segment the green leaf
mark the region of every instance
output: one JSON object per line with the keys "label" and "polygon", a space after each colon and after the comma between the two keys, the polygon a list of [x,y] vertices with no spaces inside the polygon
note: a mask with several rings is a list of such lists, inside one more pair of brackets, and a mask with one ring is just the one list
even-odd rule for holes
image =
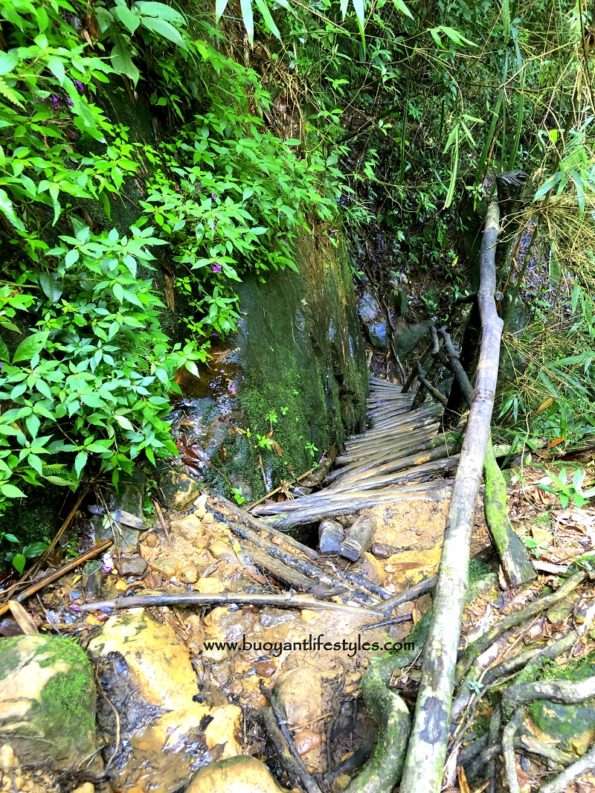
{"label": "green leaf", "polygon": [[8,348],[6,344],[2,338],[0,338],[0,361],[10,361],[10,354]]}
{"label": "green leaf", "polygon": [[258,9],[262,17],[266,29],[280,41],[281,41],[281,35],[268,7],[266,0],[255,0]]}
{"label": "green leaf", "polygon": [[13,356],[13,364],[22,361],[29,361],[42,350],[47,340],[48,335],[47,332],[39,332],[33,334],[22,341],[18,346]]}
{"label": "green leaf", "polygon": [[143,17],[142,22],[143,26],[162,37],[170,41],[183,49],[186,47],[185,42],[179,31],[171,24],[167,21],[162,19],[150,17]]}
{"label": "green leaf", "polygon": [[62,60],[54,56],[48,58],[47,65],[50,71],[58,81],[60,85],[64,85],[65,73],[65,69],[64,64]]}
{"label": "green leaf", "polygon": [[135,429],[129,419],[122,415],[116,414],[114,417],[117,423],[124,429],[132,431]]}
{"label": "green leaf", "polygon": [[64,258],[64,263],[66,267],[70,267],[78,261],[79,257],[79,251],[75,248],[70,248],[67,252]]}
{"label": "green leaf", "polygon": [[133,8],[138,10],[143,16],[148,16],[155,17],[167,20],[177,26],[182,26],[186,24],[186,20],[182,14],[170,6],[163,3],[146,0],[139,0],[133,4]]}
{"label": "green leaf", "polygon": [[25,232],[26,230],[24,224],[16,214],[11,200],[5,190],[0,189],[0,210],[11,224],[20,231]]}
{"label": "green leaf", "polygon": [[19,61],[19,59],[14,52],[0,52],[0,75],[5,75],[12,71]]}
{"label": "green leaf", "polygon": [[116,73],[121,74],[127,77],[136,85],[140,77],[140,72],[133,62],[131,56],[130,50],[126,46],[123,40],[120,37],[111,51],[111,63]]}
{"label": "green leaf", "polygon": [[54,275],[46,273],[42,273],[39,277],[39,282],[43,292],[49,300],[53,303],[57,302],[60,298],[63,290],[61,285],[55,279]]}
{"label": "green leaf", "polygon": [[248,39],[250,44],[253,44],[254,40],[254,26],[253,19],[252,0],[240,0],[240,4],[241,12]]}
{"label": "green leaf", "polygon": [[80,451],[75,458],[74,465],[74,469],[77,476],[80,480],[81,473],[85,466],[87,462],[88,458],[88,453],[84,451]]}
{"label": "green leaf", "polygon": [[141,23],[141,18],[139,14],[130,9],[125,4],[118,4],[112,9],[114,14],[117,18],[126,28],[130,34],[134,33]]}
{"label": "green leaf", "polygon": [[16,498],[25,497],[25,493],[16,486],[9,483],[5,483],[0,486],[0,492],[5,496],[9,498]]}
{"label": "green leaf", "polygon": [[23,573],[26,563],[26,557],[21,553],[15,553],[11,559],[11,563],[14,568],[19,574]]}
{"label": "green leaf", "polygon": [[25,423],[30,434],[32,438],[36,438],[40,427],[40,419],[34,414],[32,414],[26,418]]}
{"label": "green leaf", "polygon": [[414,18],[411,12],[403,0],[393,0],[396,10],[402,14],[412,19]]}

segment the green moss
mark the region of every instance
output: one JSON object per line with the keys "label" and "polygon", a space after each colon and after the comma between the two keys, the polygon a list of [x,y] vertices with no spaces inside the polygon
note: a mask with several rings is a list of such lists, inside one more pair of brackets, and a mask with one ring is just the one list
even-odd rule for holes
{"label": "green moss", "polygon": [[40,662],[40,666],[53,666],[61,662],[67,666],[69,670],[54,675],[43,688],[39,715],[45,737],[55,741],[59,751],[67,752],[77,745],[82,752],[92,749],[95,727],[96,695],[93,670],[88,657],[77,643],[67,638],[51,637],[46,644],[40,647],[36,655],[43,656]]}
{"label": "green moss", "polygon": [[[311,468],[320,453],[337,444],[359,425],[364,415],[367,384],[367,371],[355,309],[353,288],[344,250],[316,237],[301,241],[299,250],[300,274],[282,273],[270,277],[264,286],[253,279],[241,286],[242,310],[245,316],[239,340],[245,372],[239,397],[242,414],[240,421],[243,430],[226,449],[224,474],[227,481],[248,483],[253,498],[264,493],[263,468],[269,485],[294,477]],[[272,450],[259,446],[267,436],[274,442]],[[271,412],[277,417],[272,424],[268,418]]]}
{"label": "green moss", "polygon": [[[39,700],[33,700],[23,724],[18,726],[19,740],[19,753],[26,763],[30,762],[56,764],[61,766],[73,763],[95,751],[95,727],[96,695],[93,669],[85,653],[75,641],[67,638],[50,636],[20,637],[0,641],[0,678],[9,678],[16,668],[26,663],[36,664],[42,668],[52,668],[53,675],[42,686],[37,682]],[[36,680],[31,680],[32,693],[36,688]]]}
{"label": "green moss", "polygon": [[[529,712],[532,719],[541,730],[561,741],[564,748],[571,749],[577,738],[584,738],[580,743],[589,743],[595,732],[595,698],[576,705],[566,705],[545,700],[532,703],[529,707]],[[565,680],[578,681],[595,675],[595,651],[592,652],[575,662],[563,665],[551,661],[534,675],[544,680]]]}

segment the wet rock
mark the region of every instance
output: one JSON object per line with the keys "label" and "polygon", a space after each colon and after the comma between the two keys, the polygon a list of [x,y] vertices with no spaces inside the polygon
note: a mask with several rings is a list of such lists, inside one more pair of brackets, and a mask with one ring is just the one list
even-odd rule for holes
{"label": "wet rock", "polygon": [[131,556],[121,556],[116,562],[117,569],[120,575],[125,576],[143,576],[147,569],[147,563],[143,558],[137,555]]}
{"label": "wet rock", "polygon": [[344,538],[344,529],[342,525],[336,521],[332,520],[324,520],[320,523],[319,530],[319,549],[321,553],[338,553]]}
{"label": "wet rock", "polygon": [[95,723],[96,692],[92,667],[84,651],[72,640],[60,637],[36,635],[0,639],[0,730],[4,740],[8,740],[22,765],[43,765],[53,769],[70,769],[78,765],[82,757],[92,756],[96,748]]}
{"label": "wet rock", "polygon": [[372,345],[380,349],[388,349],[390,337],[390,331],[385,313],[372,291],[366,289],[358,301],[358,313],[361,321],[365,327],[370,341]]}
{"label": "wet rock", "polygon": [[200,495],[201,489],[197,481],[183,472],[171,468],[166,471],[160,479],[160,486],[162,491],[166,506],[170,509],[177,511],[182,511],[188,508],[196,498]]}
{"label": "wet rock", "polygon": [[[140,609],[111,617],[104,625],[100,634],[89,644],[89,652],[96,661],[102,688],[119,713],[121,737],[120,746],[113,765],[115,790],[133,790],[137,793],[171,793],[188,782],[193,772],[216,758],[225,758],[238,755],[241,749],[236,739],[242,713],[236,705],[224,704],[213,707],[206,702],[197,702],[196,697],[200,694],[188,651],[168,623],[159,624]],[[99,713],[101,726],[112,739],[115,734],[113,712],[107,708]],[[108,755],[115,749],[113,745],[107,749]]]}
{"label": "wet rock", "polygon": [[52,772],[39,769],[24,769],[21,765],[10,744],[5,744],[0,747],[0,793],[61,793],[54,774]]}
{"label": "wet rock", "polygon": [[283,793],[284,789],[279,786],[266,766],[257,759],[247,756],[240,756],[214,763],[198,772],[187,789],[186,793],[237,793]]}

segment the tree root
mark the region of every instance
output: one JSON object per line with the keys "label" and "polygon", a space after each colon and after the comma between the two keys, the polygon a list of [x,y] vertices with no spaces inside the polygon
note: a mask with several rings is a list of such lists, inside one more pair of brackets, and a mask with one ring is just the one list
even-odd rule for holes
{"label": "tree root", "polygon": [[588,752],[553,779],[541,787],[540,793],[565,793],[571,783],[579,776],[589,771],[595,770],[595,743],[588,751]]}
{"label": "tree root", "polygon": [[460,681],[467,673],[477,657],[481,654],[502,635],[512,628],[517,626],[548,609],[562,600],[582,583],[587,574],[583,571],[579,571],[566,580],[562,586],[555,592],[537,599],[524,608],[507,616],[468,647],[463,654],[457,666],[457,676]]}
{"label": "tree root", "polygon": [[371,757],[348,787],[345,793],[390,793],[398,782],[401,774],[410,726],[410,716],[407,707],[400,696],[390,690],[383,674],[381,664],[372,660],[362,682],[362,692],[366,706],[378,723],[378,737]]}
{"label": "tree root", "polygon": [[521,793],[520,787],[516,771],[516,761],[514,751],[514,742],[516,734],[522,723],[524,716],[524,709],[520,708],[515,711],[512,718],[505,727],[503,731],[502,746],[502,750],[504,761],[505,771],[508,787],[510,793]]}
{"label": "tree root", "polygon": [[565,680],[555,681],[541,681],[530,683],[522,683],[511,686],[503,694],[503,707],[514,708],[535,700],[547,699],[567,704],[576,704],[595,696],[595,676],[574,682]]}

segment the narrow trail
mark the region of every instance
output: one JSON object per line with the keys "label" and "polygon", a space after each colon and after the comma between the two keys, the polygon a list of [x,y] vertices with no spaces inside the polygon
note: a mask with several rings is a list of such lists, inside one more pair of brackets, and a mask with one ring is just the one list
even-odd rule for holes
{"label": "narrow trail", "polygon": [[442,432],[440,422],[444,407],[433,400],[413,410],[413,394],[403,392],[401,385],[376,377],[371,377],[368,401],[369,429],[346,440],[344,451],[336,458],[337,467],[328,474],[323,490],[291,500],[261,504],[252,510],[255,515],[276,517],[272,525],[280,529],[288,529],[294,526],[318,521],[323,518],[348,514],[383,503],[407,499],[431,500],[444,497],[452,485],[447,475],[457,467],[458,433]]}

